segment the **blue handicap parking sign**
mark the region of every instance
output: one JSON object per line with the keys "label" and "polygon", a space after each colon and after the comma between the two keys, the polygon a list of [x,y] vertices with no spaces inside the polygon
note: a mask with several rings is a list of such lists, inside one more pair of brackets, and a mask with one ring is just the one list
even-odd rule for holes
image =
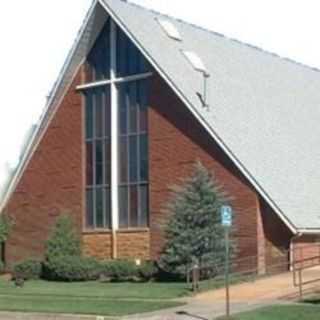
{"label": "blue handicap parking sign", "polygon": [[226,206],[226,205],[221,207],[221,222],[223,226],[227,227],[231,227],[232,225],[232,208],[230,206]]}

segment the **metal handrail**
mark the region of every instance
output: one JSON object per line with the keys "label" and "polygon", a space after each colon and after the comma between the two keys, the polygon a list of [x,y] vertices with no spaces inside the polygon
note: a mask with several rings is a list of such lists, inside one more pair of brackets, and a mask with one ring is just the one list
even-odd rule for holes
{"label": "metal handrail", "polygon": [[[281,260],[285,257],[293,257],[293,261],[286,260],[273,263],[268,265],[266,269],[262,273],[257,261],[262,255],[249,256],[231,260],[229,264],[230,270],[239,268],[240,271],[232,272],[229,277],[236,277],[241,282],[242,275],[247,283],[249,277],[253,276],[252,280],[265,277],[271,275],[280,274],[292,270],[294,278],[294,285],[297,285],[297,279],[296,271],[298,271],[297,265],[302,265],[301,270],[313,267],[320,264],[320,255],[303,259],[295,260],[295,255],[297,251],[300,251],[300,256],[303,256],[303,250],[313,248],[319,248],[319,254],[320,252],[320,243],[315,243],[311,245],[301,245],[298,247],[287,249],[280,252],[279,256],[274,258],[274,260]],[[223,262],[210,265],[196,266],[196,273],[194,268],[190,268],[187,277],[192,280],[193,288],[195,291],[200,287],[201,279],[210,280],[223,280],[223,277],[225,269],[225,263]],[[253,267],[241,269],[247,264],[252,264]],[[308,266],[302,266],[309,261]],[[207,277],[201,277],[201,275],[205,275]],[[320,281],[320,280],[312,281],[313,282]],[[314,261],[317,263],[312,263]]]}

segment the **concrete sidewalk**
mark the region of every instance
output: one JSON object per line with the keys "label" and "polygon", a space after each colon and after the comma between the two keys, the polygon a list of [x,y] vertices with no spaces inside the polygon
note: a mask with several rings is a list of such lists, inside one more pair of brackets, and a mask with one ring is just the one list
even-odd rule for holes
{"label": "concrete sidewalk", "polygon": [[[254,302],[258,304],[267,301],[274,301],[298,298],[299,289],[293,285],[293,272],[288,272],[282,274],[259,279],[255,281],[234,285],[230,289],[230,295],[232,303],[237,303]],[[220,289],[218,290],[210,291],[197,295],[194,299],[197,301],[205,303],[224,301],[225,297],[225,289]],[[320,266],[308,269],[305,269],[302,274],[303,281],[310,281],[316,279],[320,279]],[[308,291],[319,288],[319,282],[303,286],[304,291]]]}
{"label": "concrete sidewalk", "polygon": [[[289,304],[298,297],[298,288],[293,286],[293,274],[290,272],[260,279],[253,282],[249,282],[232,286],[230,289],[231,303],[231,313],[237,313],[252,310],[261,307],[270,305]],[[202,293],[192,298],[187,299],[188,303],[184,306],[169,310],[165,310],[141,315],[128,317],[127,319],[164,320],[211,320],[225,314],[225,288]],[[315,279],[320,279],[320,267],[303,270],[303,281],[309,281]],[[303,291],[313,292],[319,288],[319,282],[305,286]]]}

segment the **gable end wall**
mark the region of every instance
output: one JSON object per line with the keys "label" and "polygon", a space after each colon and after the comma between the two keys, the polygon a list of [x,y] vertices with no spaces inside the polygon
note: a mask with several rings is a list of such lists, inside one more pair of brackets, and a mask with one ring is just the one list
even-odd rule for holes
{"label": "gable end wall", "polygon": [[[170,198],[169,187],[180,182],[180,179],[190,175],[195,161],[199,160],[214,173],[218,181],[233,198],[233,204],[236,214],[234,235],[238,240],[238,257],[254,256],[258,254],[257,248],[258,234],[259,203],[257,194],[235,166],[161,78],[156,75],[152,78],[149,118],[149,129],[150,197],[149,201],[150,211],[150,230],[134,230],[117,232],[116,250],[119,258],[158,259],[165,242],[163,226],[169,217],[164,213],[165,205]],[[81,95],[74,89],[81,83],[81,71],[76,77],[33,156],[7,206],[7,210],[15,220],[15,225],[6,247],[6,259],[11,265],[26,258],[42,258],[44,251],[44,245],[58,215],[62,212],[69,212],[74,218],[78,230],[81,234],[84,209],[84,157],[82,105]],[[83,250],[85,254],[103,259],[112,258],[113,242],[111,232],[83,233]],[[243,261],[243,268],[256,266],[257,260]]]}

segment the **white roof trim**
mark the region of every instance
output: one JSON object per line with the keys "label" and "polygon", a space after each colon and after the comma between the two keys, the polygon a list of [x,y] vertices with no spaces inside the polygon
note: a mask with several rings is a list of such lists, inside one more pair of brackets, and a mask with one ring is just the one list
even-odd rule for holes
{"label": "white roof trim", "polygon": [[298,228],[297,233],[306,234],[311,234],[309,235],[316,234],[320,234],[320,229],[299,229]]}

